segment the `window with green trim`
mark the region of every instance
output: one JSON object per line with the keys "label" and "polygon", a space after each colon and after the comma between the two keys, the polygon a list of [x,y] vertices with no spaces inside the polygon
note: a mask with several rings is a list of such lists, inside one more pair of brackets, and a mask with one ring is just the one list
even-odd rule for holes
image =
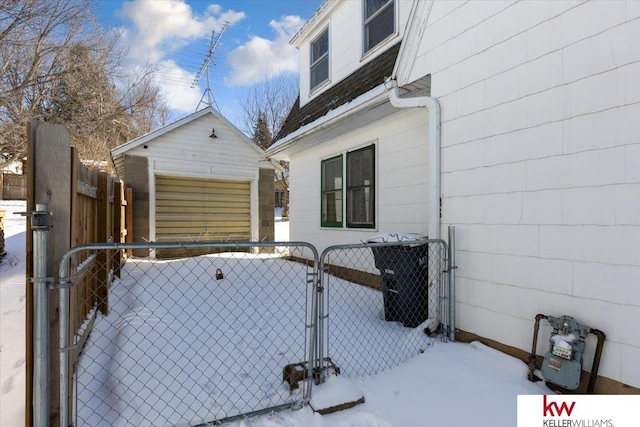
{"label": "window with green trim", "polygon": [[343,223],[342,217],[343,207],[343,156],[341,155],[322,161],[321,172],[321,227],[342,227]]}
{"label": "window with green trim", "polygon": [[346,217],[347,227],[354,228],[375,228],[375,144],[370,146],[346,153]]}

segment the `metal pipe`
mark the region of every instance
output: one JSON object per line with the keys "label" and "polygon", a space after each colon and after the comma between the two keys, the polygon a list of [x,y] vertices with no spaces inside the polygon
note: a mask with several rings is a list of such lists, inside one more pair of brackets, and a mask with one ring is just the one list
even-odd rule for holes
{"label": "metal pipe", "polygon": [[590,332],[597,337],[597,344],[594,357],[588,384],[587,391],[590,394],[594,392],[598,374],[599,366],[604,344],[606,337],[605,333],[597,329],[590,329]]}
{"label": "metal pipe", "polygon": [[31,225],[33,236],[33,261],[34,275],[33,279],[34,315],[33,347],[34,353],[33,392],[33,422],[35,427],[48,427],[49,421],[49,328],[48,267],[49,237],[49,226],[47,206],[43,204],[36,204],[36,211],[31,214]]}
{"label": "metal pipe", "polygon": [[539,331],[540,320],[549,318],[547,315],[541,314],[537,314],[535,318],[534,331],[532,347],[528,363],[529,371],[528,379],[532,382],[536,380],[534,374],[536,367],[536,358],[537,342]]}
{"label": "metal pipe", "polygon": [[455,226],[448,226],[448,237],[449,243],[448,247],[449,251],[449,264],[448,268],[449,274],[449,338],[452,342],[455,342],[455,271],[457,268],[455,260]]}
{"label": "metal pipe", "polygon": [[324,355],[325,331],[326,333],[325,324],[325,305],[324,296],[327,286],[325,274],[324,259],[325,254],[323,252],[320,258],[318,272],[319,270],[319,284],[324,286],[318,288],[318,299],[317,303],[318,311],[318,336],[317,359],[316,358],[319,382],[322,383],[325,381],[324,372]]}
{"label": "metal pipe", "polygon": [[392,106],[399,108],[426,108],[429,114],[428,127],[428,166],[429,182],[428,205],[428,237],[434,239],[440,239],[440,205],[441,183],[441,122],[440,105],[436,98],[426,96],[403,98],[400,97],[399,90],[396,80],[390,79],[385,82],[385,86],[389,92],[389,100]]}
{"label": "metal pipe", "polygon": [[311,311],[311,326],[309,347],[307,371],[307,385],[303,399],[306,404],[311,398],[311,396],[314,379],[316,360],[315,355],[318,336],[318,293],[320,285],[319,279],[318,258],[318,254],[314,247],[312,248],[314,257],[313,270],[312,292]]}
{"label": "metal pipe", "polygon": [[[71,347],[69,343],[69,288],[63,285],[59,290],[59,308],[60,312],[59,319],[59,378],[60,400],[60,427],[67,427],[70,425],[69,420],[69,383],[69,352]],[[69,260],[61,263],[59,270],[60,284],[69,274]]]}

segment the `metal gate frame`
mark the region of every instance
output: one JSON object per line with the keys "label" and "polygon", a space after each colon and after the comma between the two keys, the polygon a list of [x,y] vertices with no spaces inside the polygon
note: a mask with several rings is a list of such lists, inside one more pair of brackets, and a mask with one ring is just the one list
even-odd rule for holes
{"label": "metal gate frame", "polygon": [[[225,420],[230,421],[235,418],[256,415],[306,404],[311,398],[313,384],[319,384],[326,379],[325,352],[324,347],[327,315],[324,311],[326,288],[327,253],[341,249],[366,248],[389,245],[389,243],[371,243],[355,245],[340,245],[329,247],[319,256],[316,248],[307,242],[239,242],[111,243],[82,245],[69,250],[59,262],[59,278],[48,277],[47,273],[50,215],[45,205],[38,205],[36,211],[27,214],[32,215],[34,275],[30,280],[34,286],[35,317],[34,322],[34,395],[33,399],[34,423],[36,427],[48,426],[48,414],[49,392],[48,388],[49,368],[49,355],[47,351],[49,336],[48,289],[59,289],[59,312],[67,315],[59,315],[60,393],[60,427],[69,427],[69,402],[67,398],[69,391],[69,354],[79,349],[69,339],[69,302],[70,290],[74,285],[75,276],[70,275],[70,261],[72,256],[82,251],[124,251],[138,249],[186,249],[203,248],[218,249],[231,247],[250,250],[258,248],[300,247],[311,252],[304,257],[312,272],[307,274],[307,285],[311,284],[310,316],[306,320],[304,336],[309,338],[306,366],[312,369],[306,374],[302,399],[299,405],[290,403],[239,415]],[[443,326],[441,337],[443,341],[455,341],[455,244],[455,227],[449,226],[449,243],[439,239],[425,242],[444,246],[446,255],[445,266],[441,272],[444,278],[442,300]]]}
{"label": "metal gate frame", "polygon": [[431,239],[425,238],[412,241],[384,242],[335,245],[326,248],[320,255],[320,264],[318,270],[320,276],[317,303],[318,318],[316,322],[318,326],[318,339],[315,347],[316,351],[313,362],[314,372],[318,372],[318,383],[324,382],[332,369],[331,363],[335,362],[339,365],[340,361],[331,360],[331,355],[325,351],[325,344],[330,342],[332,338],[325,336],[329,333],[326,321],[331,318],[327,311],[332,304],[326,301],[329,284],[329,276],[330,264],[327,260],[331,254],[336,252],[363,249],[369,250],[377,248],[383,248],[394,247],[399,248],[417,245],[437,245],[442,247],[442,263],[437,265],[442,267],[440,273],[443,280],[438,304],[442,315],[441,331],[438,338],[442,341],[455,341],[455,268],[455,227],[450,226],[448,230],[450,245],[444,239]]}
{"label": "metal gate frame", "polygon": [[[69,335],[69,291],[75,284],[75,276],[70,275],[70,262],[74,254],[85,251],[121,251],[140,249],[152,251],[158,249],[166,250],[175,249],[245,249],[293,247],[303,248],[310,251],[314,262],[310,266],[313,272],[308,275],[307,284],[311,284],[311,295],[309,323],[304,325],[304,329],[309,329],[308,355],[314,354],[317,337],[317,291],[319,287],[318,278],[318,254],[316,248],[305,242],[188,242],[162,243],[153,243],[115,243],[82,245],[69,250],[63,257],[60,262],[58,285],[60,313],[59,320],[60,334],[59,341],[60,363],[60,427],[68,427],[72,425],[69,419],[70,410],[67,396],[69,395],[69,352],[78,351],[77,344],[72,343]],[[313,381],[303,381],[303,395],[301,401],[288,403],[252,411],[199,425],[195,427],[209,426],[250,416],[254,416],[279,410],[301,408],[311,399],[311,392]],[[302,360],[306,360],[306,354]]]}

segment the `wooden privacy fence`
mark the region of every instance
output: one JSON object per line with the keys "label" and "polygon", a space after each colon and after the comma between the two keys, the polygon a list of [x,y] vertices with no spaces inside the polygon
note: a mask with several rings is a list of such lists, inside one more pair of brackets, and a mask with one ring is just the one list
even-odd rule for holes
{"label": "wooden privacy fence", "polygon": [[27,192],[26,190],[27,186],[27,176],[18,174],[6,173],[0,173],[0,200],[25,200]]}
{"label": "wooden privacy fence", "polygon": [[[71,145],[69,134],[64,126],[33,121],[28,125],[27,200],[27,211],[34,211],[37,204],[46,204],[48,211],[52,213],[52,227],[49,233],[48,277],[57,277],[61,258],[71,248],[82,244],[131,241],[131,215],[132,191],[123,183],[105,172],[87,169],[78,158],[77,151]],[[83,327],[78,345],[83,345],[89,333],[98,310],[106,315],[109,311],[107,294],[113,275],[119,275],[124,253],[104,253],[96,255],[79,253],[71,261],[71,271],[76,275],[69,302],[70,336],[74,336]],[[59,395],[59,325],[58,291],[54,289],[49,292],[50,358],[50,425],[59,425],[60,398],[70,399],[73,392],[63,397]],[[32,426],[33,372],[33,291],[31,283],[27,279],[26,290],[26,356],[27,361],[26,426]],[[33,257],[32,234],[27,232],[27,277],[33,277]],[[70,357],[70,369],[76,361]]]}

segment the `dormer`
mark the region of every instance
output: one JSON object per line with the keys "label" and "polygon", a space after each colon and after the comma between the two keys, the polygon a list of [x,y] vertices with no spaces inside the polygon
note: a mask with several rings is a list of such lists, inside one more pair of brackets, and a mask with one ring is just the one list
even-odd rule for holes
{"label": "dormer", "polygon": [[411,8],[412,0],[326,0],[290,42],[300,51],[300,108],[308,103],[389,49],[399,43]]}

